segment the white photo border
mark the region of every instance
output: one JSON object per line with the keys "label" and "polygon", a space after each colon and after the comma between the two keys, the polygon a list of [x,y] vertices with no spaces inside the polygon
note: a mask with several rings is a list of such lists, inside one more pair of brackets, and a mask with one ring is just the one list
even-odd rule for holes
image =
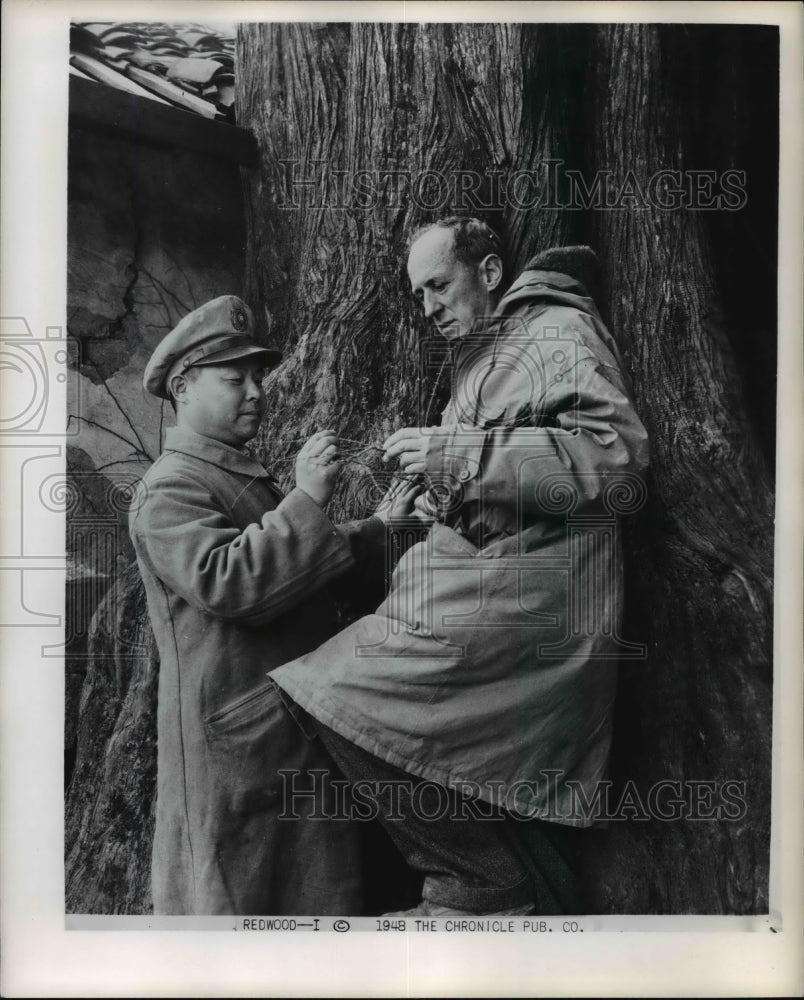
{"label": "white photo border", "polygon": [[[2,224],[0,317],[25,317],[36,337],[57,339],[66,326],[67,48],[71,20],[324,21],[638,21],[778,24],[781,38],[781,125],[779,261],[779,349],[774,674],[773,808],[769,917],[593,917],[582,923],[589,933],[405,934],[243,932],[224,919],[218,933],[190,929],[221,918],[186,919],[179,925],[157,918],[65,918],[63,850],[63,737],[64,681],[61,659],[41,656],[41,646],[63,640],[61,624],[2,628],[0,651],[0,933],[2,937],[2,996],[296,996],[300,995],[643,996],[801,995],[802,989],[802,818],[802,521],[802,330],[804,106],[804,7],[793,3],[338,3],[198,2],[194,0],[6,0],[2,8]],[[33,441],[0,449],[4,486],[0,530],[7,553],[25,505],[20,469],[36,457],[63,463],[64,438],[46,430]],[[64,519],[49,517],[36,566],[37,603],[64,620]],[[65,385],[51,380],[53,410],[65,413]],[[0,590],[0,608],[7,610],[21,598]]]}

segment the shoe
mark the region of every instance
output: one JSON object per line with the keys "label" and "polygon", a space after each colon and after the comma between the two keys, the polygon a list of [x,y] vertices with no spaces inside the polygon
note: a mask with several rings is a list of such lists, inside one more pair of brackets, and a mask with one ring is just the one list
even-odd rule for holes
{"label": "shoe", "polygon": [[394,917],[413,917],[417,916],[428,917],[456,916],[479,917],[488,917],[526,915],[535,914],[535,905],[531,902],[507,909],[486,913],[454,909],[434,904],[424,898],[416,907],[403,911],[396,911],[383,914],[382,916],[387,918]]}

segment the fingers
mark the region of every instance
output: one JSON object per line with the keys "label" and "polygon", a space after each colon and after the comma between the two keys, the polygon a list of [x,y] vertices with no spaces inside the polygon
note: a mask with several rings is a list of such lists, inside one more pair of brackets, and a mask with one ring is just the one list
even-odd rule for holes
{"label": "fingers", "polygon": [[379,504],[383,508],[393,507],[400,510],[408,508],[412,505],[414,498],[420,494],[426,487],[422,479],[418,477],[414,478],[394,476]]}
{"label": "fingers", "polygon": [[414,450],[423,453],[425,446],[425,428],[403,428],[392,435],[383,443],[384,450],[383,461],[387,461],[407,451]]}
{"label": "fingers", "polygon": [[377,505],[376,512],[388,511],[392,508],[399,504],[405,484],[405,480],[394,479],[389,486]]}
{"label": "fingers", "polygon": [[425,484],[422,482],[414,480],[402,480],[403,485],[398,494],[399,498],[407,500],[419,495],[425,490]]}
{"label": "fingers", "polygon": [[413,516],[417,517],[422,523],[432,523],[435,519],[435,515],[436,511],[426,493],[422,493],[413,501]]}
{"label": "fingers", "polygon": [[396,477],[392,481],[386,492],[386,498],[390,499],[400,495],[402,491],[407,487],[408,480]]}
{"label": "fingers", "polygon": [[341,460],[339,449],[337,443],[333,443],[328,445],[324,444],[321,451],[309,454],[305,459],[312,464],[325,466]]}
{"label": "fingers", "polygon": [[330,429],[325,429],[314,434],[307,440],[298,453],[298,458],[307,461],[325,459],[328,463],[339,450],[339,443],[334,431]]}
{"label": "fingers", "polygon": [[[406,472],[424,472],[428,433],[434,429],[422,428],[402,428],[387,438],[383,445],[383,462],[387,463],[397,457]],[[328,450],[333,446],[337,449],[340,443],[334,429],[322,429],[309,437],[298,453],[298,457],[305,459],[314,458],[328,454],[332,456],[333,452]]]}
{"label": "fingers", "polygon": [[415,498],[413,505],[415,509],[425,514],[431,515],[431,512],[429,502],[426,495],[423,493]]}
{"label": "fingers", "polygon": [[416,446],[419,444],[419,436],[409,435],[398,439],[390,445],[386,443],[382,460],[387,461]]}
{"label": "fingers", "polygon": [[391,499],[404,498],[414,495],[422,490],[424,487],[423,483],[418,479],[412,479],[407,477],[401,478],[395,478],[386,493],[386,497]]}
{"label": "fingers", "polygon": [[332,429],[323,429],[312,434],[305,442],[302,449],[312,447],[322,439],[327,436],[334,437],[336,432]]}
{"label": "fingers", "polygon": [[389,436],[383,444],[384,450],[387,450],[394,445],[401,437],[409,434],[412,428],[402,428]]}
{"label": "fingers", "polygon": [[382,503],[390,506],[396,510],[403,511],[410,509],[415,499],[425,488],[422,483],[402,480],[395,483],[387,492],[383,499]]}
{"label": "fingers", "polygon": [[[426,452],[424,447],[418,448],[413,447],[408,450],[400,451],[398,457],[400,467],[407,476],[426,472]],[[384,458],[385,461],[389,460]]]}
{"label": "fingers", "polygon": [[[394,448],[383,456],[383,462],[387,463],[393,459],[398,458],[400,465],[406,472],[415,471],[422,471],[425,461],[426,451],[423,442],[415,441],[404,441],[398,443]],[[411,470],[410,465],[415,462],[422,463],[422,469],[416,470]]]}
{"label": "fingers", "polygon": [[330,453],[334,450],[337,450],[337,439],[333,431],[325,431],[320,433],[308,441],[310,457],[315,457]]}

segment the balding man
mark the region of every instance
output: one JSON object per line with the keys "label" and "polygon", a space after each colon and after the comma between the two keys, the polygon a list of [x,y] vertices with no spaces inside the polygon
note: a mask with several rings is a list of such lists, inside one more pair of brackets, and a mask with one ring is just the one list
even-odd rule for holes
{"label": "balding man", "polygon": [[647,456],[647,435],[634,410],[619,353],[587,291],[597,260],[587,247],[554,248],[537,255],[506,291],[498,236],[478,219],[447,218],[413,234],[407,265],[411,287],[429,319],[452,348],[452,395],[439,427],[403,427],[385,442],[386,457],[427,480],[435,521],[427,539],[409,549],[395,570],[388,598],[380,608],[310,653],[274,671],[272,676],[315,721],[328,749],[348,779],[373,796],[381,817],[409,864],[425,876],[419,914],[565,912],[576,906],[569,850],[573,827],[590,826],[610,747],[623,584],[617,513],[638,502]]}

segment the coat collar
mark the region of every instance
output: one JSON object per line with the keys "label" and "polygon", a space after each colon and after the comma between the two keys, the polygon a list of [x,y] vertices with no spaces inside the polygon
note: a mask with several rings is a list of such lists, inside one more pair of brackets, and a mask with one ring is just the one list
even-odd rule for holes
{"label": "coat collar", "polygon": [[486,324],[464,337],[451,343],[453,367],[457,368],[467,359],[474,365],[478,359],[478,352],[487,347],[495,356],[502,337],[506,336],[508,329],[504,321],[515,314],[525,306],[542,311],[552,306],[567,306],[586,314],[594,321],[598,334],[612,352],[618,357],[617,348],[608,332],[592,299],[588,297],[585,287],[576,279],[569,274],[526,267],[503,295],[493,315]]}
{"label": "coat collar", "polygon": [[172,427],[167,430],[163,452],[172,451],[181,453],[215,465],[228,472],[252,477],[266,477],[274,481],[261,464],[250,455],[225,444],[196,433],[186,428]]}
{"label": "coat collar", "polygon": [[595,316],[599,314],[585,287],[573,277],[564,273],[526,268],[511,285],[498,304],[495,316],[503,316],[517,308],[524,302],[531,302],[539,299],[547,304],[568,305]]}
{"label": "coat collar", "polygon": [[588,297],[585,287],[577,280],[568,274],[540,269],[525,268],[503,295],[491,317],[479,324],[467,335],[451,343],[453,361],[470,349],[474,352],[485,343],[496,342],[501,329],[499,323],[524,305],[535,306],[541,304],[546,308],[552,305],[566,305],[588,314],[599,320],[599,314],[593,301]]}

